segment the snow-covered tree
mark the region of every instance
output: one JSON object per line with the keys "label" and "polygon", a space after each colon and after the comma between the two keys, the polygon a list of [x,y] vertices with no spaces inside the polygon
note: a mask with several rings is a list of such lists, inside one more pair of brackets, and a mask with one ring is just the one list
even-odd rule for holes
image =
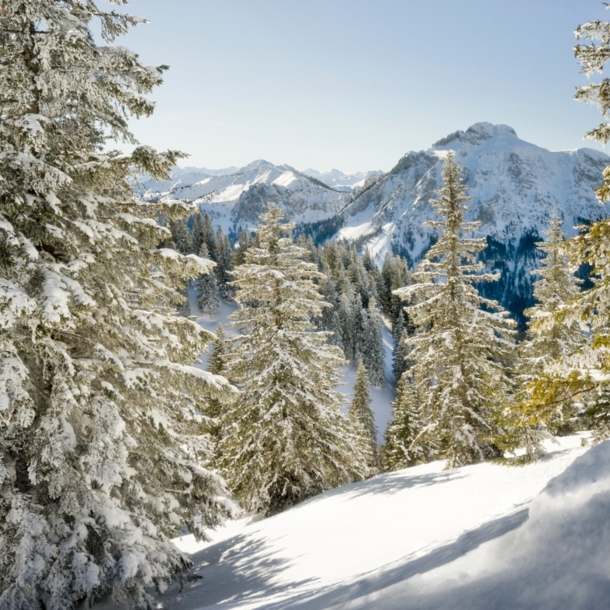
{"label": "snow-covered tree", "polygon": [[[220,305],[220,297],[219,290],[215,275],[212,270],[209,273],[203,274],[199,277],[196,284],[197,290],[197,302],[201,311],[207,314],[214,314],[218,312]],[[209,259],[209,254],[206,244],[202,243],[200,247],[199,254],[200,258]]]}
{"label": "snow-covered tree", "polygon": [[448,153],[443,174],[444,186],[440,191],[440,199],[431,201],[443,220],[426,223],[440,232],[439,239],[430,249],[413,275],[414,284],[398,290],[394,293],[410,302],[407,311],[418,332],[406,340],[414,364],[411,370],[421,405],[424,429],[418,441],[424,446],[437,445],[449,468],[477,462],[496,455],[498,450],[486,439],[495,431],[495,411],[502,405],[511,384],[506,372],[506,365],[513,349],[512,336],[514,324],[496,302],[481,297],[473,284],[498,279],[494,274],[482,273],[483,266],[475,257],[486,245],[486,240],[463,237],[477,228],[478,224],[465,222],[463,216],[468,199],[459,166],[454,162],[452,153]]}
{"label": "snow-covered tree", "polygon": [[[575,267],[582,262],[592,267],[592,287],[578,295],[555,315],[557,321],[568,325],[573,320],[581,324],[589,336],[589,341],[573,355],[561,357],[559,361],[549,366],[531,387],[526,408],[528,412],[553,413],[565,403],[578,400],[586,410],[592,424],[597,430],[595,436],[597,440],[610,437],[610,402],[608,398],[610,387],[610,268],[610,220],[606,219],[592,224],[579,236],[570,240],[567,245],[567,251]],[[610,22],[594,21],[578,27],[575,32],[579,40],[597,40],[600,44],[578,44],[573,51],[580,61],[584,73],[589,76],[596,72],[602,73],[610,55]],[[599,82],[588,84],[577,89],[576,99],[597,105],[605,119],[610,111],[609,80],[606,76]],[[610,123],[605,121],[585,136],[605,144],[610,140]],[[600,188],[596,191],[600,204],[610,200],[610,166],[604,170]]]}
{"label": "snow-covered tree", "polygon": [[186,217],[180,217],[172,220],[170,223],[170,229],[173,243],[176,250],[183,254],[187,254],[193,252],[193,241],[188,227]]}
{"label": "snow-covered tree", "polygon": [[420,435],[423,429],[422,417],[420,404],[413,378],[406,372],[399,380],[396,399],[392,404],[392,417],[384,434],[385,444],[383,451],[383,469],[389,471],[393,471],[416,465],[424,462],[435,453],[435,446],[427,446],[420,442]]}
{"label": "snow-covered tree", "polygon": [[121,139],[137,144],[128,132],[127,118],[151,114],[154,106],[145,95],[161,81],[162,68],[144,67],[136,54],[121,46],[98,46],[89,26],[95,18],[101,22],[101,37],[108,43],[141,21],[136,17],[99,9],[94,1],[58,0],[2,0],[0,7],[0,417],[0,607],[4,610],[72,609],[76,603],[110,592],[128,598],[138,608],[150,608],[150,589],[166,589],[172,578],[185,572],[190,562],[168,541],[186,524],[199,538],[220,519],[223,490],[221,479],[205,468],[211,453],[207,436],[201,433],[208,396],[229,391],[227,380],[192,367],[208,338],[208,332],[175,313],[176,291],[187,278],[209,270],[209,261],[156,247],[169,233],[156,219],[184,215],[187,210],[139,203],[133,196],[129,180],[132,169],[163,180],[180,155],[173,153],[160,154],[139,145],[130,155],[105,151],[107,142]]}
{"label": "snow-covered tree", "polygon": [[362,341],[362,358],[372,385],[379,387],[383,385],[385,381],[385,353],[382,334],[383,322],[377,307],[376,299],[372,296],[369,301],[368,312],[366,312],[365,326]]}
{"label": "snow-covered tree", "polygon": [[326,305],[313,281],[320,276],[315,265],[303,261],[304,250],[294,245],[290,237],[294,224],[281,224],[282,212],[271,204],[257,232],[259,245],[248,250],[245,263],[234,270],[237,302],[242,306],[232,316],[232,324],[243,332],[232,339],[226,363],[227,376],[242,388],[240,399],[223,414],[219,461],[231,489],[247,510],[272,514],[326,489],[364,477],[367,471],[366,448],[361,433],[342,412],[343,396],[334,389],[339,381],[339,368],[343,362],[341,350],[327,344],[328,333],[313,331],[311,316],[319,316]]}
{"label": "snow-covered tree", "polygon": [[534,296],[539,303],[524,312],[530,320],[526,340],[521,346],[519,382],[523,387],[517,405],[509,411],[504,427],[508,430],[505,449],[514,449],[526,446],[526,458],[535,458],[543,454],[541,441],[551,433],[555,433],[565,420],[573,414],[570,401],[547,404],[532,400],[533,392],[542,376],[550,371],[559,363],[568,359],[575,354],[586,344],[587,340],[577,319],[565,315],[564,310],[574,302],[580,293],[582,281],[573,276],[566,250],[561,218],[555,213],[552,217],[546,234],[547,240],[537,245],[546,255],[541,261],[540,268],[533,273],[542,277],[534,283]]}
{"label": "snow-covered tree", "polygon": [[233,295],[233,289],[231,284],[233,264],[232,263],[232,249],[227,236],[223,232],[220,226],[219,226],[215,235],[215,242],[216,242],[214,259],[216,263],[215,271],[221,297],[225,299],[230,299]]}
{"label": "snow-covered tree", "polygon": [[362,429],[369,447],[369,467],[371,472],[378,471],[377,429],[372,408],[371,409],[372,400],[370,392],[368,372],[365,366],[361,360],[357,368],[356,381],[354,387],[354,395],[350,406],[349,415]]}

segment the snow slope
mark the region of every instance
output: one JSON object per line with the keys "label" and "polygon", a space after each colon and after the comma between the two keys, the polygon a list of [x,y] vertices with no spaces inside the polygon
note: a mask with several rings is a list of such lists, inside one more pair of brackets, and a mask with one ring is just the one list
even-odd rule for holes
{"label": "snow slope", "polygon": [[543,461],[519,469],[486,463],[444,472],[442,461],[407,469],[329,491],[275,517],[257,521],[242,519],[214,533],[215,542],[197,546],[189,535],[175,541],[186,551],[196,551],[192,556],[201,579],[188,584],[182,592],[173,591],[160,600],[159,607],[183,610],[202,608],[271,609],[296,608],[311,610],[337,608],[490,610],[509,608],[550,610],[607,608],[607,596],[610,591],[608,544],[610,540],[610,442],[587,451],[581,447],[579,436],[562,438]]}

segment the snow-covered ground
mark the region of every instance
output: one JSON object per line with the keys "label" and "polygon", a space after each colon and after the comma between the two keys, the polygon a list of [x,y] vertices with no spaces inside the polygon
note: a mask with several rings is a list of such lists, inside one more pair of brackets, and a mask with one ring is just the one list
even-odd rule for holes
{"label": "snow-covered ground", "polygon": [[521,468],[485,463],[444,472],[442,461],[391,473],[329,491],[270,519],[256,520],[245,518],[215,532],[213,543],[197,545],[189,535],[174,542],[186,552],[191,552],[200,579],[188,584],[182,592],[173,591],[159,600],[159,609],[192,610],[203,608],[227,608],[243,610],[297,608],[305,610],[338,608],[488,610],[492,609],[591,610],[608,608],[610,589],[610,441],[588,450],[581,447],[582,435],[558,439],[544,460]]}

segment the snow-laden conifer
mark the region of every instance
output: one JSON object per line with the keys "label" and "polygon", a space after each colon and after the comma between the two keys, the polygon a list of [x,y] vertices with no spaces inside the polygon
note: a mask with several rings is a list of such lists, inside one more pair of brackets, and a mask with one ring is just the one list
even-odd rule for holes
{"label": "snow-laden conifer", "polygon": [[341,350],[327,344],[328,333],[313,331],[311,316],[319,316],[326,305],[312,280],[320,277],[315,265],[301,260],[307,252],[293,244],[290,235],[294,225],[281,223],[282,212],[271,204],[268,212],[260,217],[264,223],[258,230],[258,245],[246,251],[246,263],[234,269],[237,302],[242,306],[232,316],[232,324],[244,333],[231,340],[226,366],[227,376],[243,389],[240,399],[223,414],[219,462],[232,490],[247,510],[273,513],[329,488],[363,477],[367,471],[366,449],[359,431],[341,411],[344,397],[334,389],[339,381],[339,368],[343,362]]}
{"label": "snow-laden conifer", "polygon": [[190,563],[169,541],[186,523],[199,538],[220,519],[223,489],[221,478],[206,469],[210,453],[208,438],[201,432],[207,396],[228,391],[227,380],[192,367],[209,336],[191,320],[176,316],[174,306],[184,279],[209,270],[209,261],[156,247],[170,232],[157,223],[159,216],[169,220],[174,208],[142,204],[133,198],[129,178],[132,169],[163,179],[179,157],[176,153],[158,154],[144,146],[127,155],[103,151],[109,138],[135,142],[127,129],[127,118],[151,114],[154,105],[144,96],[161,81],[161,68],[142,66],[137,55],[122,47],[97,45],[89,27],[94,18],[101,20],[101,37],[108,43],[141,20],[115,11],[101,11],[93,1],[3,0],[0,7],[0,603],[2,610],[66,609],[107,592],[129,597],[138,608],[150,607],[150,589],[162,589]]}
{"label": "snow-laden conifer", "polygon": [[[220,306],[220,296],[218,286],[214,272],[211,269],[210,272],[201,275],[196,282],[197,294],[197,302],[202,313],[209,314],[216,314]],[[199,252],[199,256],[204,259],[209,259],[209,254],[206,244],[202,242]]]}
{"label": "snow-laden conifer", "polygon": [[506,449],[526,447],[526,458],[534,458],[543,454],[541,441],[556,431],[571,413],[570,402],[560,402],[548,404],[531,399],[540,380],[560,363],[566,361],[580,350],[587,341],[578,320],[565,314],[564,310],[572,304],[580,293],[581,280],[574,276],[567,256],[561,218],[555,213],[552,217],[546,234],[547,240],[537,245],[546,255],[541,261],[540,268],[533,273],[542,277],[534,282],[534,296],[538,303],[524,312],[530,321],[525,342],[521,345],[519,382],[522,386],[517,406],[509,411],[505,425],[508,429]]}
{"label": "snow-laden conifer", "polygon": [[412,466],[427,461],[428,457],[435,453],[435,446],[427,446],[421,441],[420,435],[423,429],[421,407],[414,381],[410,374],[406,373],[399,380],[396,399],[392,404],[392,417],[384,434],[385,444],[383,452],[383,469],[390,471],[397,470]]}
{"label": "snow-laden conifer", "polygon": [[[593,287],[576,296],[555,315],[557,322],[566,323],[573,321],[580,323],[588,335],[589,341],[575,353],[547,366],[545,371],[531,387],[525,408],[530,412],[554,413],[564,404],[577,400],[581,403],[596,430],[595,436],[596,440],[610,437],[610,403],[608,396],[610,392],[610,283],[610,220],[606,219],[592,224],[579,236],[568,241],[566,249],[574,266],[584,263],[592,267],[591,279]],[[590,76],[595,72],[602,73],[610,55],[610,22],[594,21],[578,27],[575,32],[578,40],[598,40],[599,44],[579,44],[573,49],[581,64],[584,73]],[[610,108],[610,98],[608,94],[608,79],[604,78],[601,82],[591,83],[577,89],[576,99],[597,105],[606,119]],[[610,165],[600,177],[602,183],[596,193],[601,204],[610,200]],[[605,144],[610,140],[610,123],[605,121],[585,136]]]}
{"label": "snow-laden conifer", "polygon": [[413,275],[413,284],[394,292],[411,303],[407,311],[418,332],[406,341],[414,364],[411,371],[421,404],[424,428],[418,441],[424,446],[437,445],[441,457],[447,458],[447,467],[455,467],[476,462],[494,456],[498,450],[486,440],[495,430],[495,412],[502,404],[511,385],[504,368],[513,348],[511,329],[514,325],[496,302],[481,297],[473,283],[498,279],[494,274],[481,273],[483,266],[475,257],[486,245],[485,239],[467,238],[463,235],[472,232],[479,224],[465,222],[463,216],[468,198],[460,176],[461,171],[450,152],[446,158],[443,176],[444,183],[439,199],[430,201],[442,217],[442,221],[429,221],[427,225],[440,231],[439,239],[430,249]]}
{"label": "snow-laden conifer", "polygon": [[378,469],[377,430],[373,411],[371,407],[372,401],[369,384],[369,378],[365,364],[361,361],[357,365],[356,380],[354,387],[354,395],[350,406],[349,415],[363,430],[369,449],[369,468],[372,474]]}
{"label": "snow-laden conifer", "polygon": [[369,302],[368,311],[365,311],[366,317],[364,331],[362,339],[362,359],[368,373],[369,379],[372,385],[379,387],[383,385],[385,381],[385,352],[382,333],[383,323],[380,313],[377,308],[377,303],[375,297],[370,297]]}

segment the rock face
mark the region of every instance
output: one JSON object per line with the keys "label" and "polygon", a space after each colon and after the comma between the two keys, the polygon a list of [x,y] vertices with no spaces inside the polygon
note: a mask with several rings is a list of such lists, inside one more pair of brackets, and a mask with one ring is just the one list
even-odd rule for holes
{"label": "rock face", "polygon": [[501,281],[481,287],[486,296],[496,298],[522,322],[522,310],[532,303],[532,270],[537,267],[539,255],[535,243],[541,240],[553,209],[562,216],[564,232],[571,236],[576,233],[575,226],[597,220],[610,214],[596,199],[594,191],[601,183],[602,171],[610,162],[610,157],[591,148],[564,152],[552,152],[521,140],[510,126],[477,123],[465,131],[458,131],[435,143],[429,150],[407,153],[389,173],[374,179],[359,192],[355,192],[341,214],[343,227],[337,233],[338,238],[364,240],[370,235],[367,245],[379,260],[387,250],[403,254],[416,265],[437,237],[434,230],[423,225],[426,220],[439,218],[430,202],[440,185],[444,159],[448,151],[454,151],[456,162],[460,165],[472,200],[465,219],[482,223],[474,236],[487,238],[489,244],[482,256],[488,267],[501,273]]}

